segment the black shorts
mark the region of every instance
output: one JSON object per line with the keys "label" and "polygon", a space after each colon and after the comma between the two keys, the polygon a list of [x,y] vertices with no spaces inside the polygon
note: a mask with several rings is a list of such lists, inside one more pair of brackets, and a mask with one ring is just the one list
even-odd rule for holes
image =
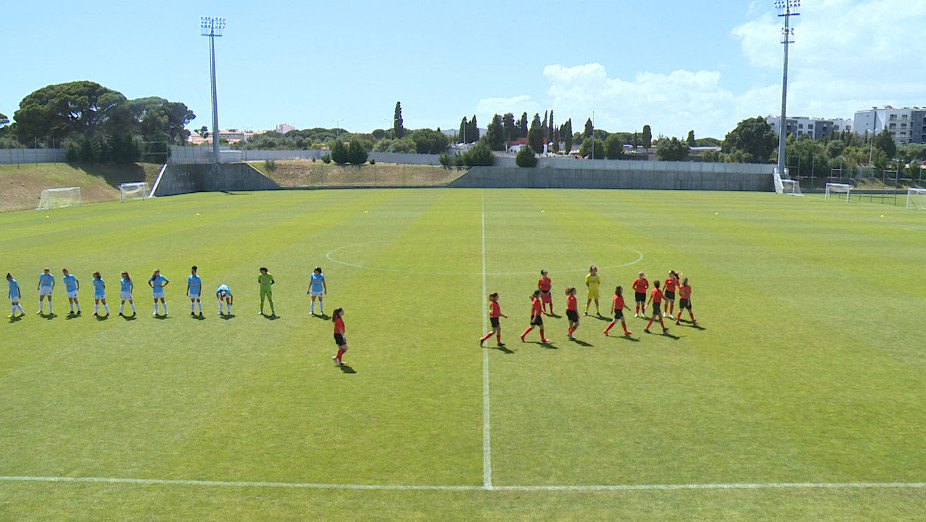
{"label": "black shorts", "polygon": [[334,339],[337,346],[342,346],[346,345],[346,342],[343,335],[338,333],[334,333]]}
{"label": "black shorts", "polygon": [[623,310],[614,310],[614,320],[623,320]]}
{"label": "black shorts", "polygon": [[660,315],[662,310],[661,307],[661,303],[657,303],[655,302],[653,303],[652,304],[652,314],[655,315]]}
{"label": "black shorts", "polygon": [[682,310],[686,309],[691,310],[691,306],[690,299],[685,298],[681,298],[679,302],[679,306],[680,310]]}
{"label": "black shorts", "polygon": [[667,300],[671,301],[675,299],[675,292],[673,291],[665,291],[664,294],[664,298]]}
{"label": "black shorts", "polygon": [[542,316],[540,315],[539,315],[535,317],[531,314],[530,324],[533,326],[542,326],[543,324]]}
{"label": "black shorts", "polygon": [[566,313],[568,320],[574,322],[578,322],[579,320],[579,316],[577,310],[567,310]]}
{"label": "black shorts", "polygon": [[490,317],[490,322],[492,327],[499,327],[499,318],[497,317]]}
{"label": "black shorts", "polygon": [[638,302],[646,302],[646,295],[645,293],[635,292],[635,301]]}

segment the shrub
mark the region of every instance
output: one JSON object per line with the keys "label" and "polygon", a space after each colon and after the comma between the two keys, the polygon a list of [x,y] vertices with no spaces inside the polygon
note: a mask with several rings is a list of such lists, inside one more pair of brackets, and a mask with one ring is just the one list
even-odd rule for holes
{"label": "shrub", "polygon": [[536,166],[538,162],[538,160],[533,149],[528,145],[523,145],[517,154],[515,159],[517,166],[525,168],[532,168]]}

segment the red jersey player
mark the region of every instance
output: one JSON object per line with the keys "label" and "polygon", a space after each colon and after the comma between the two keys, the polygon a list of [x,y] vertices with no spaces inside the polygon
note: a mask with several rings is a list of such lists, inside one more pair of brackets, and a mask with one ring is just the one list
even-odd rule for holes
{"label": "red jersey player", "polygon": [[525,337],[535,326],[540,328],[539,329],[541,337],[541,342],[546,343],[550,341],[545,337],[542,316],[542,306],[540,296],[541,293],[539,289],[534,291],[532,298],[532,305],[530,325],[520,336],[522,343]]}
{"label": "red jersey player", "polygon": [[615,325],[618,320],[621,322],[625,335],[630,335],[632,332],[627,329],[626,323],[623,317],[623,309],[631,310],[625,303],[622,293],[622,286],[618,285],[615,290],[615,294],[612,300],[612,308],[613,318],[606,328],[603,333],[608,336],[611,328]]}
{"label": "red jersey player", "polygon": [[677,272],[673,270],[670,270],[667,277],[664,282],[663,287],[665,303],[663,309],[663,317],[674,318],[675,294],[679,281],[679,276]]}
{"label": "red jersey player", "polygon": [[332,358],[338,366],[343,365],[342,356],[349,349],[345,337],[345,327],[343,317],[344,312],[343,308],[336,308],[332,314],[332,320],[334,324],[334,339],[338,349],[337,354]]}
{"label": "red jersey player", "polygon": [[572,340],[576,338],[572,335],[579,325],[579,317],[577,309],[578,303],[576,296],[576,287],[568,287],[565,289],[566,299],[566,314],[569,322],[568,333],[568,338]]}
{"label": "red jersey player", "polygon": [[690,303],[691,288],[688,283],[688,279],[686,276],[682,281],[678,291],[680,300],[679,303],[679,310],[675,325],[679,325],[681,317],[683,311],[687,309],[690,316],[692,324],[696,325],[697,323],[692,311],[691,301]]}
{"label": "red jersey player", "polygon": [[501,317],[507,318],[507,316],[501,313],[500,306],[498,302],[498,293],[494,292],[488,296],[489,300],[489,316],[492,330],[485,334],[480,340],[480,346],[489,338],[494,334],[497,336],[497,346],[502,347],[506,346],[501,341],[501,329],[499,319]]}
{"label": "red jersey player", "polygon": [[541,292],[541,299],[544,312],[546,312],[547,303],[549,304],[551,316],[553,313],[553,305],[551,293],[552,283],[551,279],[548,276],[548,272],[543,268],[540,273],[542,277],[538,281],[538,288]]}
{"label": "red jersey player", "polygon": [[654,287],[650,294],[650,298],[647,304],[652,303],[652,314],[648,323],[644,331],[650,333],[649,328],[653,321],[658,319],[659,322],[662,327],[664,333],[668,331],[664,324],[661,312],[661,302],[663,299],[663,294],[660,288],[660,283],[657,279],[654,283]]}
{"label": "red jersey player", "polygon": [[634,317],[645,317],[646,315],[645,309],[646,293],[649,286],[649,282],[645,277],[645,273],[641,271],[638,275],[638,278],[632,284],[635,294],[635,313]]}

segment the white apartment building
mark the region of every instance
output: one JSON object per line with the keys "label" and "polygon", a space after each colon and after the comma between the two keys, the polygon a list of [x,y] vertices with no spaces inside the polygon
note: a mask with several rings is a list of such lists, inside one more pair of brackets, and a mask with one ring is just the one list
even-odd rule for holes
{"label": "white apartment building", "polygon": [[[817,139],[827,136],[835,132],[853,131],[853,121],[848,119],[829,119],[810,117],[787,117],[786,133],[792,134],[796,137],[800,137],[806,134],[812,138]],[[780,129],[781,125],[779,116],[770,115],[765,118],[767,123],[770,125],[775,133],[780,135]]]}
{"label": "white apartment building", "polygon": [[921,143],[926,143],[926,108],[918,107],[911,107],[895,108],[891,106],[884,106],[855,112],[854,120],[855,132],[859,134],[879,133],[886,129],[890,132],[896,144]]}

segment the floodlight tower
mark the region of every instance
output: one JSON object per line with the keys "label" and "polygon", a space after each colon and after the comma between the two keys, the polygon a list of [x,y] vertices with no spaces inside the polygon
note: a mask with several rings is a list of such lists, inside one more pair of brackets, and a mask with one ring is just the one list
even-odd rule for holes
{"label": "floodlight tower", "polygon": [[226,22],[224,18],[205,17],[201,17],[201,35],[209,37],[210,45],[211,85],[213,128],[212,136],[213,138],[213,163],[218,164],[220,160],[219,147],[217,99],[216,84],[215,59],[214,38],[222,36]]}
{"label": "floodlight tower", "polygon": [[778,171],[780,176],[785,177],[787,124],[786,114],[788,75],[788,56],[789,44],[793,43],[794,30],[790,26],[790,17],[799,15],[800,0],[776,0],[775,5],[778,10],[778,15],[784,18],[784,26],[782,29],[782,37],[781,42],[784,47],[782,93],[779,132]]}

